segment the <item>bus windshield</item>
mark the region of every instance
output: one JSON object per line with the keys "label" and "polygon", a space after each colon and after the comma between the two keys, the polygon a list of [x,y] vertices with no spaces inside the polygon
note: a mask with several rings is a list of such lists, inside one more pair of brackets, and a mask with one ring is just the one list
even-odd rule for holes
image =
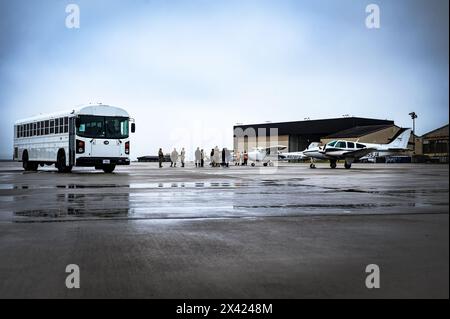
{"label": "bus windshield", "polygon": [[99,116],[79,115],[79,127],[77,127],[77,135],[83,137],[94,138],[98,138],[121,139],[128,138],[129,134],[129,119],[124,117],[109,117]]}

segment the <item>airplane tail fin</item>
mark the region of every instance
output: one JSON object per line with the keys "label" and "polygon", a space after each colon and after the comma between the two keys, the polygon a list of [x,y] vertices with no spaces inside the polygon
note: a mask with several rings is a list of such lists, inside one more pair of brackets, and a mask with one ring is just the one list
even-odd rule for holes
{"label": "airplane tail fin", "polygon": [[307,148],[307,150],[310,149],[314,148],[319,146],[321,144],[318,142],[312,142],[312,144],[311,142]]}
{"label": "airplane tail fin", "polygon": [[383,149],[390,150],[407,150],[408,148],[408,142],[409,142],[412,131],[410,128],[402,128],[396,135],[392,141],[388,144],[384,145]]}

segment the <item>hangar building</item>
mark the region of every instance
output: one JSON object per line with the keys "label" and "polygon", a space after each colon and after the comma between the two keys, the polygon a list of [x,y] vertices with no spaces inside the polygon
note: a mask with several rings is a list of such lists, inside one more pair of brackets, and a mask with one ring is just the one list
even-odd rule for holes
{"label": "hangar building", "polygon": [[449,161],[449,124],[441,127],[427,133],[423,135],[417,139],[416,148],[416,154],[425,156],[427,158],[431,161],[435,162],[448,163]]}
{"label": "hangar building", "polygon": [[[318,142],[324,139],[339,135],[349,135],[361,138],[367,139],[367,142],[384,143],[394,136],[400,128],[395,125],[394,121],[356,117],[345,117],[339,118],[273,123],[268,123],[245,125],[238,125],[234,126],[234,150],[250,150],[254,147],[264,147],[270,145],[274,145],[274,139],[278,145],[288,146],[288,152],[301,151],[307,148],[311,142]],[[270,129],[277,129],[277,137],[269,137]]]}

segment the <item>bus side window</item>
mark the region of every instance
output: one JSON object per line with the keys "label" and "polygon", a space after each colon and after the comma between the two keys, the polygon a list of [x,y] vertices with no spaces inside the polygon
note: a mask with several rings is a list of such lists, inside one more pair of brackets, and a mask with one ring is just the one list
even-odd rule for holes
{"label": "bus side window", "polygon": [[46,120],[45,123],[45,135],[48,135],[49,133],[49,120]]}
{"label": "bus side window", "polygon": [[26,124],[26,132],[25,136],[28,137],[29,137],[29,124]]}
{"label": "bus side window", "polygon": [[37,123],[33,123],[33,136],[36,136],[37,134]]}
{"label": "bus side window", "polygon": [[55,130],[54,131],[55,122],[54,120],[50,120],[50,134],[54,134]]}
{"label": "bus side window", "polygon": [[55,119],[55,134],[59,134],[59,119],[57,119],[59,118]]}
{"label": "bus side window", "polygon": [[68,117],[65,117],[64,120],[64,133],[68,133],[68,129],[69,125],[67,124],[69,124],[68,121]]}
{"label": "bus side window", "polygon": [[37,122],[37,136],[38,136],[42,135],[40,133],[40,122]]}
{"label": "bus side window", "polygon": [[41,135],[45,135],[45,128],[44,121],[41,121]]}

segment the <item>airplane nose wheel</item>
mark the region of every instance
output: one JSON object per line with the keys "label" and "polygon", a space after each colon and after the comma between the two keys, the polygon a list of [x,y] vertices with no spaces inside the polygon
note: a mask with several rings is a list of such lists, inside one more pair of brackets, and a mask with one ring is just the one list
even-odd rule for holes
{"label": "airplane nose wheel", "polygon": [[350,169],[351,167],[351,163],[344,162],[346,163],[344,165],[345,169]]}
{"label": "airplane nose wheel", "polygon": [[337,164],[335,160],[331,161],[330,162],[330,166],[333,170],[334,169],[337,167]]}
{"label": "airplane nose wheel", "polygon": [[312,169],[316,168],[315,164],[311,163],[310,166],[311,170]]}

